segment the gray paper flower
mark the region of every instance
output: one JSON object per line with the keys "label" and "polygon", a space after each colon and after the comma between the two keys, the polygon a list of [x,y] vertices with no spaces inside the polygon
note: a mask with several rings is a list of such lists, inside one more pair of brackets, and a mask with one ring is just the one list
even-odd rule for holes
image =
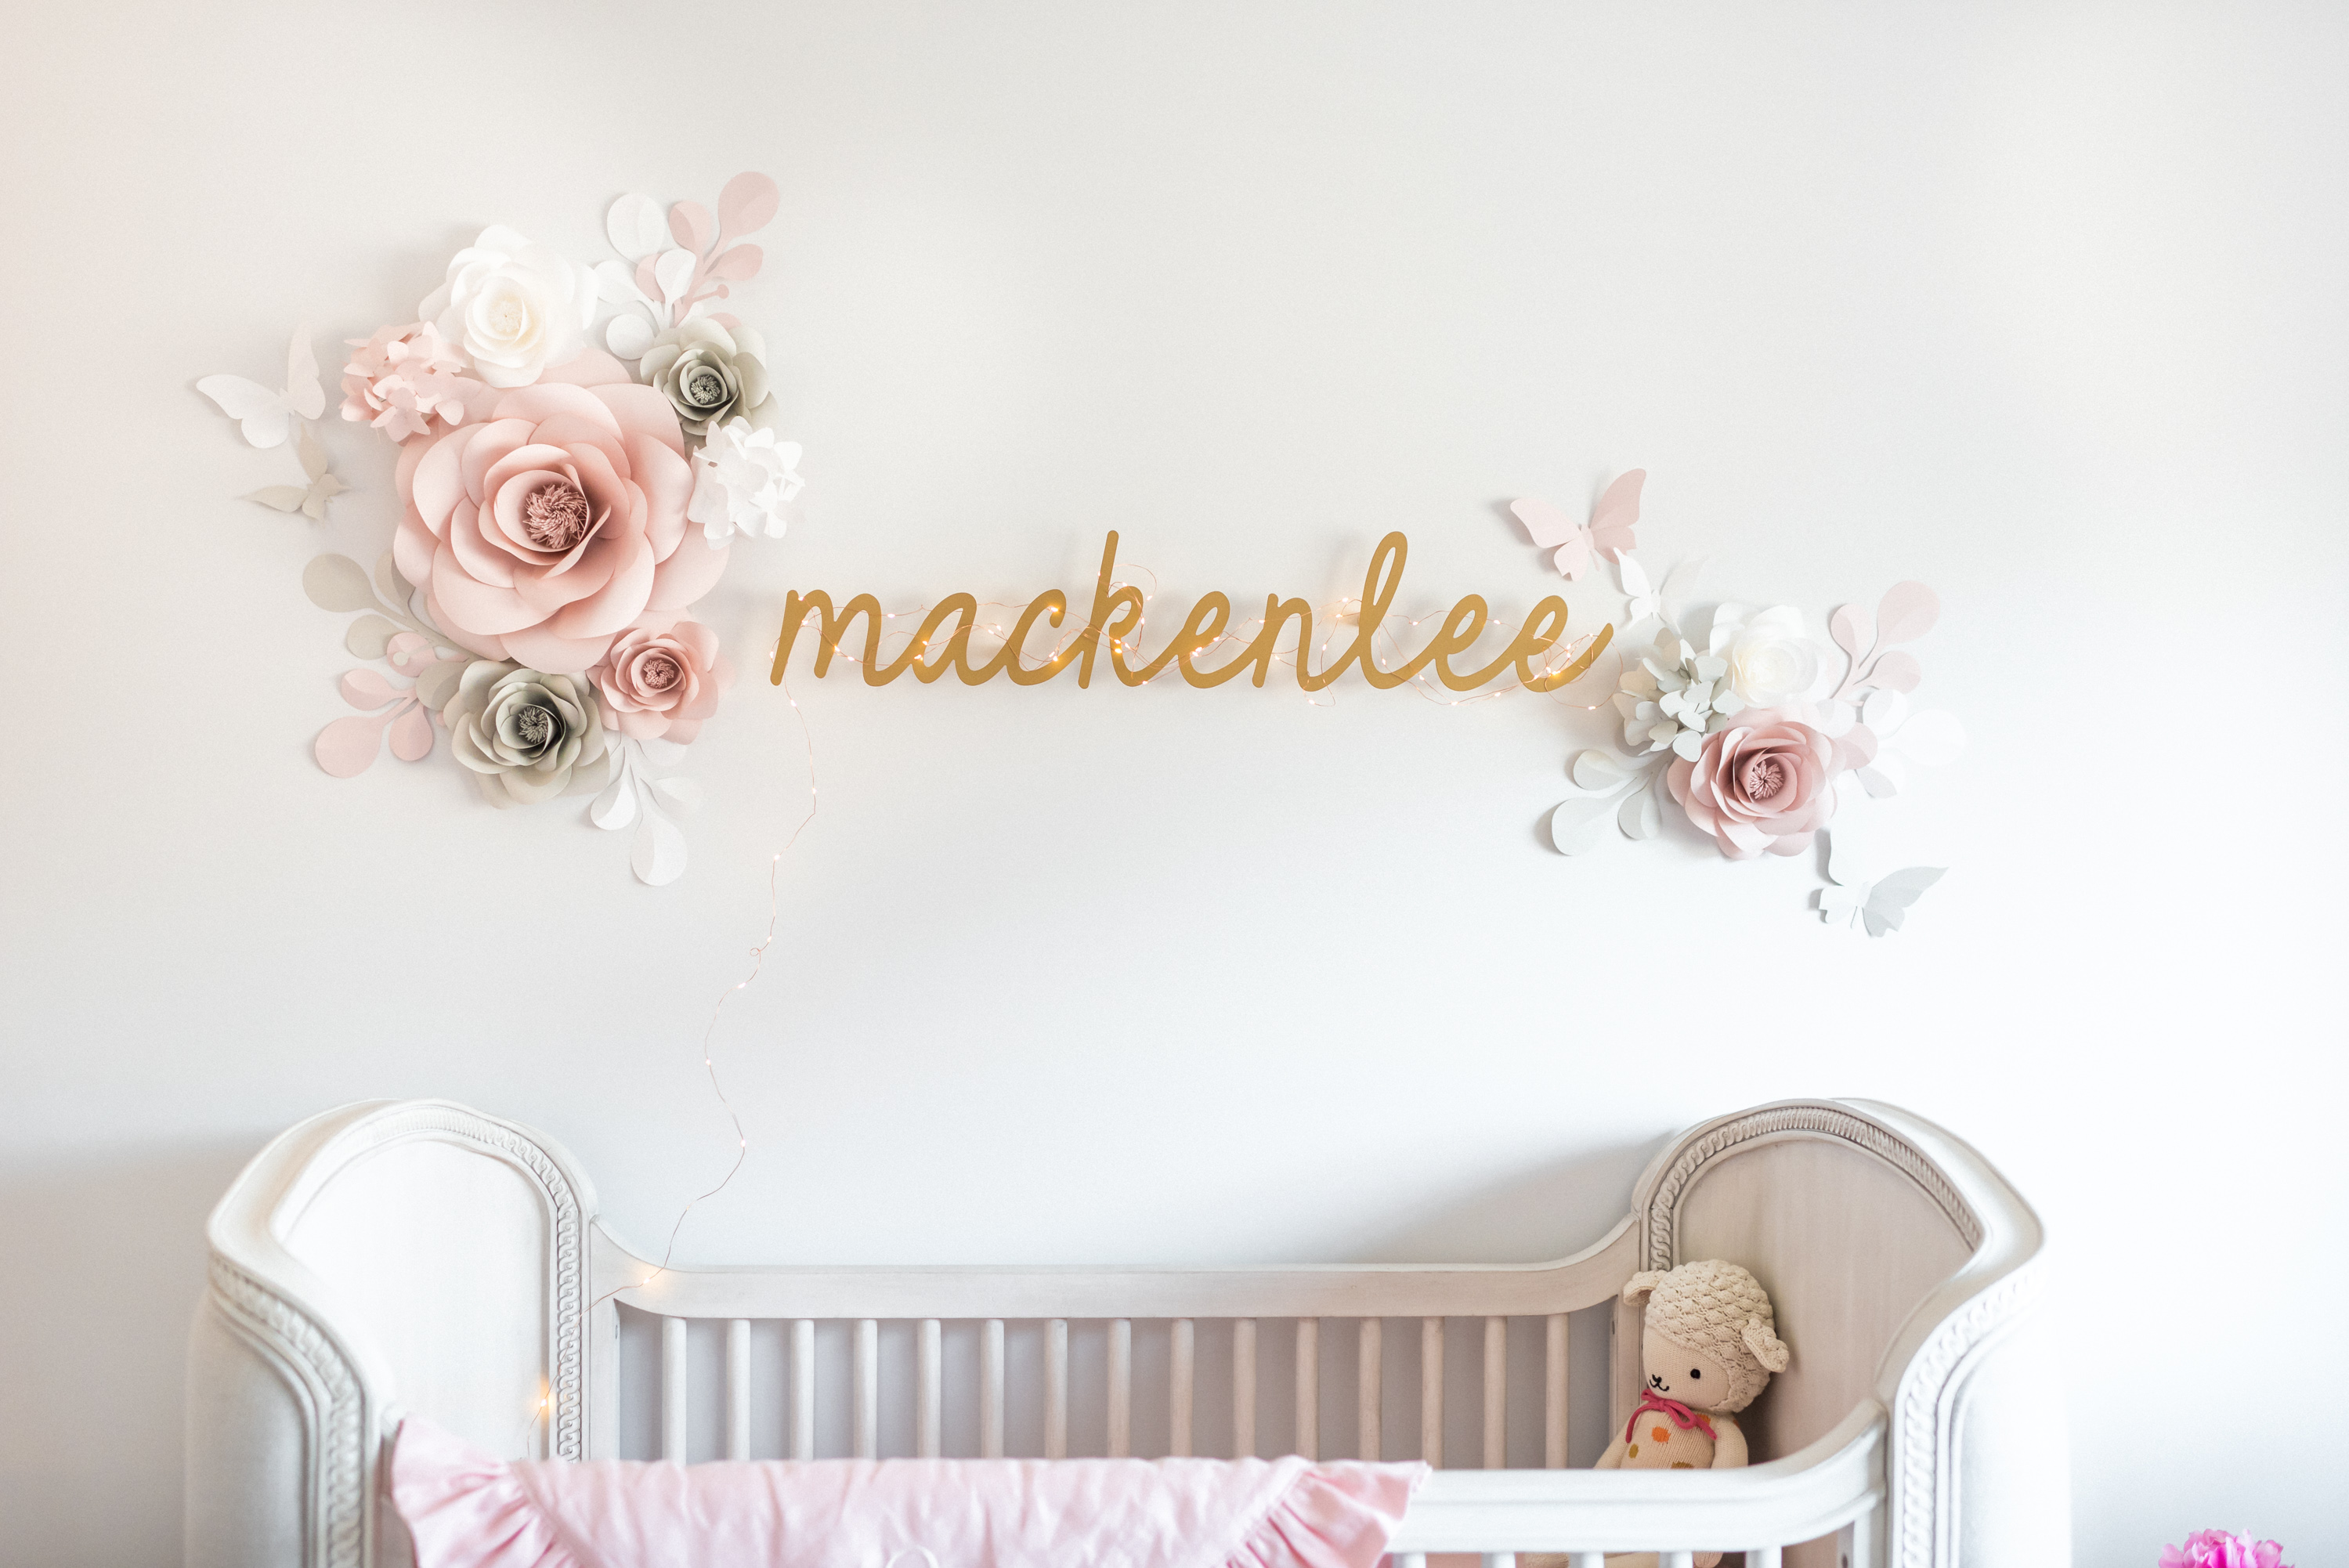
{"label": "gray paper flower", "polygon": [[497,806],[542,801],[571,790],[599,788],[608,769],[605,738],[591,683],[583,676],[549,675],[501,661],[478,660],[468,665],[442,715],[455,758],[473,771],[485,798]]}
{"label": "gray paper flower", "polygon": [[749,416],[769,398],[770,384],[759,339],[746,328],[735,333],[708,317],[695,317],[663,332],[642,355],[638,368],[639,379],[661,391],[675,409],[686,433],[704,438],[711,426],[737,414]]}

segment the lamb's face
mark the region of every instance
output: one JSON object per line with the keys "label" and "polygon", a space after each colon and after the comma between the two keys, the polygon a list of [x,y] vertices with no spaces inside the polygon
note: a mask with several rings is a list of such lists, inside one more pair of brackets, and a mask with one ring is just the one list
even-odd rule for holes
{"label": "lamb's face", "polygon": [[1651,1327],[1643,1334],[1642,1355],[1650,1391],[1697,1409],[1714,1410],[1730,1396],[1733,1381],[1731,1370],[1713,1356],[1680,1346]]}

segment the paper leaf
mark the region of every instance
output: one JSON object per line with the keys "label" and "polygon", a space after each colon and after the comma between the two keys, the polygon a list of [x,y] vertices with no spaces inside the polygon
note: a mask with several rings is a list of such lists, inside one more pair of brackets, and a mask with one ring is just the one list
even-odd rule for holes
{"label": "paper leaf", "polygon": [[1945,710],[1929,709],[1912,713],[1896,738],[1898,749],[1913,762],[1930,767],[1943,766],[1953,760],[1963,751],[1967,738],[1960,719]]}
{"label": "paper leaf", "polygon": [[627,193],[616,199],[607,211],[606,232],[615,249],[633,261],[663,248],[667,230],[657,202],[640,193]]}
{"label": "paper leaf", "polygon": [[419,700],[436,714],[443,710],[453,696],[465,669],[471,661],[468,658],[440,661],[427,666],[419,676],[414,689]]}
{"label": "paper leaf", "polygon": [[1595,749],[1586,749],[1574,756],[1569,767],[1569,776],[1578,789],[1596,793],[1610,793],[1622,783],[1624,776],[1621,767],[1608,753]]}
{"label": "paper leaf", "polygon": [[328,553],[313,559],[304,570],[303,583],[305,593],[318,607],[334,612],[353,612],[377,609],[377,601],[365,574],[357,562],[345,556]]}
{"label": "paper leaf", "polygon": [[1887,646],[1913,640],[1932,630],[1940,611],[1938,597],[1928,586],[1912,581],[1893,584],[1879,603],[1877,618],[1879,645]]}
{"label": "paper leaf", "polygon": [[655,766],[672,766],[682,761],[688,753],[688,748],[685,745],[660,738],[649,738],[637,742],[638,748],[646,760]]}
{"label": "paper leaf", "polygon": [[1613,817],[1613,802],[1607,797],[1585,796],[1561,802],[1550,814],[1547,822],[1548,837],[1559,853],[1570,856],[1589,851],[1601,841]]}
{"label": "paper leaf", "polygon": [[656,335],[652,327],[641,315],[629,311],[616,316],[608,325],[605,331],[606,346],[615,356],[626,360],[638,360],[652,344]]}
{"label": "paper leaf", "polygon": [[396,607],[406,607],[412,591],[410,586],[399,573],[394,554],[387,550],[378,559],[375,566],[375,583],[387,602]]}
{"label": "paper leaf", "polygon": [[1830,636],[1849,657],[1855,668],[1870,646],[1873,634],[1871,619],[1864,610],[1849,604],[1837,608],[1829,617]]}
{"label": "paper leaf", "polygon": [[391,753],[403,761],[414,762],[428,755],[433,747],[433,727],[430,714],[419,705],[409,704],[393,720],[388,730]]}
{"label": "paper leaf", "polygon": [[1871,692],[1860,710],[1860,721],[1878,736],[1890,736],[1908,716],[1908,698],[1898,689],[1880,688]]}
{"label": "paper leaf", "polygon": [[657,255],[647,255],[639,262],[634,278],[635,284],[648,303],[661,301],[661,290],[656,271]]}
{"label": "paper leaf", "polygon": [[367,769],[378,755],[384,720],[378,717],[351,717],[334,721],[322,729],[314,744],[314,755],[322,769],[335,778],[351,778]]}
{"label": "paper leaf", "polygon": [[710,262],[707,276],[738,282],[747,281],[757,274],[763,263],[763,251],[757,244],[740,244],[730,247]]}
{"label": "paper leaf", "polygon": [[715,237],[714,223],[707,209],[691,201],[680,201],[670,207],[667,222],[669,232],[678,244],[685,247],[698,257],[709,247]]}
{"label": "paper leaf", "polygon": [[1653,788],[1643,788],[1634,792],[1623,800],[1617,812],[1618,826],[1625,836],[1636,841],[1652,839],[1661,832],[1661,810]]}
{"label": "paper leaf", "polygon": [[774,180],[761,173],[747,171],[731,178],[722,189],[718,201],[718,216],[726,234],[738,238],[763,227],[774,218],[779,207],[779,191]]}
{"label": "paper leaf", "polygon": [[1914,656],[1903,651],[1895,650],[1886,653],[1875,662],[1868,676],[1868,681],[1877,687],[1905,693],[1913,691],[1921,681],[1921,666]]}
{"label": "paper leaf", "polygon": [[606,259],[596,264],[594,271],[596,281],[598,297],[606,303],[625,306],[634,304],[650,304],[649,300],[636,284],[635,276],[630,268],[616,261]]}
{"label": "paper leaf", "polygon": [[635,820],[638,808],[633,778],[624,769],[595,799],[589,809],[589,819],[594,825],[606,830],[616,830],[626,827]]}
{"label": "paper leaf", "polygon": [[346,647],[355,656],[371,659],[385,657],[389,642],[398,630],[393,623],[379,615],[369,614],[354,622],[347,632]]}
{"label": "paper leaf", "polygon": [[267,487],[241,498],[261,503],[282,512],[292,513],[302,510],[309,493],[302,486],[281,485]]}
{"label": "paper leaf", "polygon": [[689,812],[701,806],[704,798],[701,789],[694,779],[684,778],[671,778],[655,780],[651,787],[657,795],[679,810]]}
{"label": "paper leaf", "polygon": [[681,250],[669,250],[660,253],[653,262],[654,277],[664,304],[673,304],[682,296],[692,281],[698,260],[692,253]]}
{"label": "paper leaf", "polygon": [[1854,770],[1861,785],[1872,799],[1888,799],[1896,795],[1907,785],[1907,769],[1901,757],[1897,754],[1880,754],[1868,764]]}
{"label": "paper leaf", "polygon": [[680,830],[658,811],[647,809],[637,827],[631,849],[630,864],[637,878],[648,885],[662,886],[675,881],[684,871],[687,859],[687,843]]}
{"label": "paper leaf", "polygon": [[356,707],[373,709],[408,695],[407,690],[394,686],[378,672],[366,669],[356,669],[346,673],[339,684],[339,689],[347,701]]}

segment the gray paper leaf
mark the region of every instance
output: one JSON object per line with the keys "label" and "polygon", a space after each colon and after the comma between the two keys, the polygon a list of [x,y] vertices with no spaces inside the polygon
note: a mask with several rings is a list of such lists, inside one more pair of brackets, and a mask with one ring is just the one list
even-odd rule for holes
{"label": "gray paper leaf", "polygon": [[314,559],[304,570],[303,582],[305,593],[320,608],[337,613],[376,610],[377,600],[365,573],[355,561],[338,554],[324,554]]}
{"label": "gray paper leaf", "polygon": [[413,591],[398,572],[393,553],[388,551],[379,557],[375,567],[375,583],[387,602],[395,608],[406,609]]}
{"label": "gray paper leaf", "polygon": [[347,633],[346,648],[356,656],[369,659],[383,658],[388,640],[398,629],[393,623],[378,614],[369,614],[354,622]]}
{"label": "gray paper leaf", "polygon": [[1618,825],[1624,835],[1635,841],[1651,839],[1661,831],[1661,811],[1654,789],[1651,787],[1636,790],[1622,802],[1617,813]]}
{"label": "gray paper leaf", "polygon": [[454,695],[464,670],[471,661],[460,659],[440,661],[425,667],[417,679],[415,689],[419,699],[436,714],[445,707]]}

